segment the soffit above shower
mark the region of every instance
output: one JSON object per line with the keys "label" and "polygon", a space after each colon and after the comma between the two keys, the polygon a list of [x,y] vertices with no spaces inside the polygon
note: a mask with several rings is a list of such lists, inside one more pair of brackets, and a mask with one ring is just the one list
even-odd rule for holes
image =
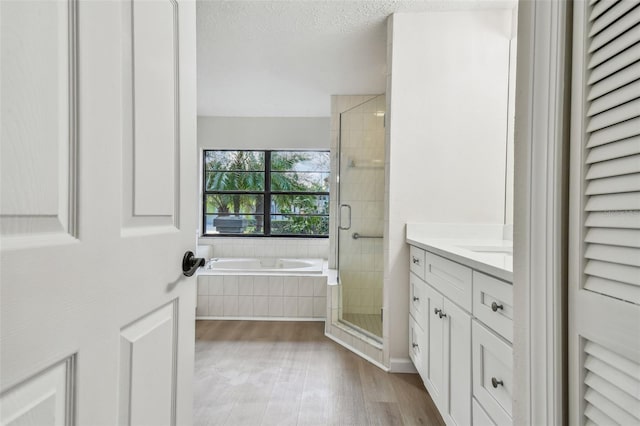
{"label": "soffit above shower", "polygon": [[290,0],[286,1],[200,0],[197,4],[197,40],[198,116],[279,117],[328,117],[330,113],[330,94],[384,94],[386,87],[386,19],[391,13],[480,8],[511,7],[515,1],[465,0],[433,1],[336,1]]}

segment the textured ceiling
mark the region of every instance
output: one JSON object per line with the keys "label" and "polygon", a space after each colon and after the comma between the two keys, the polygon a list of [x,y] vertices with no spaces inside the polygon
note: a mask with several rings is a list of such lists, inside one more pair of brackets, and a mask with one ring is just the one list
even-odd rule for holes
{"label": "textured ceiling", "polygon": [[386,50],[386,19],[391,13],[443,9],[458,9],[474,7],[495,7],[498,2],[486,1],[331,1],[291,0],[287,1],[197,0],[197,42],[198,114],[209,116],[255,116],[314,117],[330,115],[330,94],[376,94],[385,92]]}

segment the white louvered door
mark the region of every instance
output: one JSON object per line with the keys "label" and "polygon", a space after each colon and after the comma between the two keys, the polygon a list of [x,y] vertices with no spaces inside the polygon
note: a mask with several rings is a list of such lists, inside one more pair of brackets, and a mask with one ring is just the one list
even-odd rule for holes
{"label": "white louvered door", "polygon": [[631,425],[640,423],[640,0],[583,0],[574,2],[574,19],[570,195],[571,199],[569,265],[569,415],[571,424]]}

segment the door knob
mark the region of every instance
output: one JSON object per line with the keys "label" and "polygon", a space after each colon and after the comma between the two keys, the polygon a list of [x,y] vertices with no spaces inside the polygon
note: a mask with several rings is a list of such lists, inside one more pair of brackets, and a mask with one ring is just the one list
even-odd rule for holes
{"label": "door knob", "polygon": [[495,301],[491,303],[491,308],[493,312],[497,312],[499,308],[500,309],[504,309],[502,304],[498,305]]}
{"label": "door knob", "polygon": [[497,378],[493,377],[492,376],[491,382],[493,387],[496,388],[500,385],[502,385],[503,387],[504,384],[502,380],[498,380]]}
{"label": "door knob", "polygon": [[190,277],[195,273],[198,268],[205,265],[205,258],[196,258],[192,251],[186,251],[183,257],[182,263],[182,267],[183,275]]}

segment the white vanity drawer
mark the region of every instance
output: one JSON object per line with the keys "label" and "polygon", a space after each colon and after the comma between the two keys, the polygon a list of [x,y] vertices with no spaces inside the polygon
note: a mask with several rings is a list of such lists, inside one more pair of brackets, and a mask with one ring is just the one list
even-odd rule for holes
{"label": "white vanity drawer", "polygon": [[413,317],[410,317],[409,324],[409,354],[419,374],[423,377],[425,377],[425,369],[423,351],[426,350],[426,343],[425,338],[426,336],[423,330]]}
{"label": "white vanity drawer", "polygon": [[427,251],[425,259],[425,281],[431,285],[452,301],[459,305],[469,312],[472,310],[472,270],[469,268],[428,252]]}
{"label": "white vanity drawer", "polygon": [[497,425],[512,425],[512,394],[513,390],[512,373],[512,347],[506,342],[477,321],[473,319],[472,330],[473,387],[473,395]]}
{"label": "white vanity drawer", "polygon": [[472,420],[474,426],[495,426],[495,423],[493,421],[482,407],[475,398],[472,398]]}
{"label": "white vanity drawer", "polygon": [[425,251],[419,248],[410,245],[410,271],[412,272],[422,279],[426,278],[425,277]]}
{"label": "white vanity drawer", "polygon": [[417,321],[421,321],[424,317],[424,313],[426,302],[425,293],[427,284],[415,275],[410,272],[410,313]]}
{"label": "white vanity drawer", "polygon": [[494,278],[475,271],[473,273],[473,314],[482,322],[511,342],[513,339],[513,286],[509,283]]}

